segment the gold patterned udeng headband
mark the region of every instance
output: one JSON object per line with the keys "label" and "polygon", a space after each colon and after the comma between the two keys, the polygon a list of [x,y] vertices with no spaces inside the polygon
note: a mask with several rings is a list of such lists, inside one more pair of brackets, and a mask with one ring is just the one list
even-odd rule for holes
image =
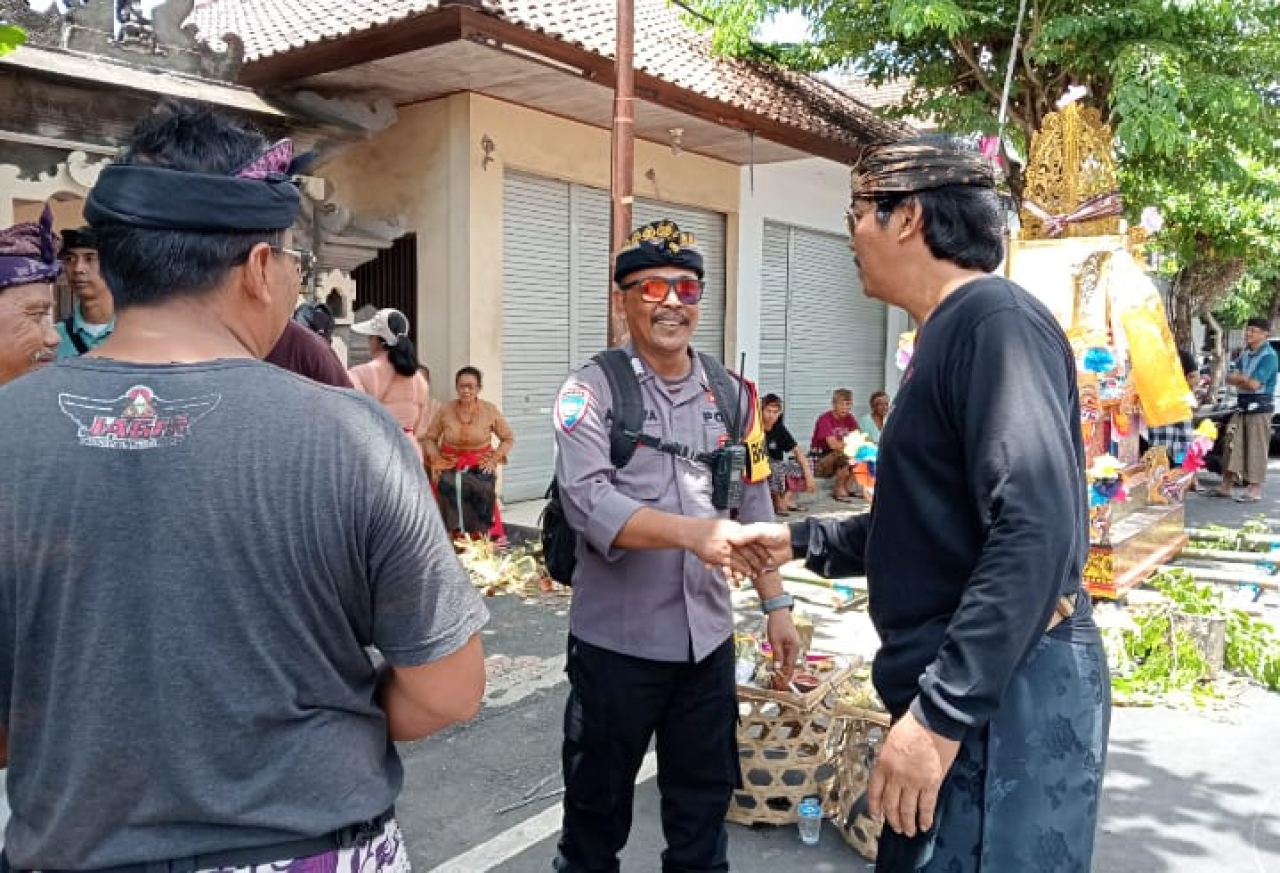
{"label": "gold patterned udeng headband", "polygon": [[673,252],[677,252],[682,248],[696,246],[696,239],[692,233],[680,231],[674,223],[666,221],[646,225],[633,231],[624,243],[624,247],[636,246],[643,242],[653,242]]}

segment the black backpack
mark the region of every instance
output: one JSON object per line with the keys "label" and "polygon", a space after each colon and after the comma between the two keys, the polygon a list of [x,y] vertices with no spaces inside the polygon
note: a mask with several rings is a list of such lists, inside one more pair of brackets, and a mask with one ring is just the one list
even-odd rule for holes
{"label": "black backpack", "polygon": [[[640,384],[632,365],[631,356],[624,349],[608,349],[594,355],[592,360],[599,365],[607,377],[613,402],[610,436],[610,459],[615,469],[625,468],[640,443],[668,453],[693,457],[688,448],[678,443],[660,441],[642,431],[645,414]],[[539,517],[543,558],[549,577],[562,584],[571,585],[576,563],[577,533],[570,526],[565,516],[556,479],[553,475],[545,495],[547,501]],[[718,407],[724,416],[730,438],[736,441],[743,435],[738,426],[740,387],[720,362],[709,356],[698,353]]]}

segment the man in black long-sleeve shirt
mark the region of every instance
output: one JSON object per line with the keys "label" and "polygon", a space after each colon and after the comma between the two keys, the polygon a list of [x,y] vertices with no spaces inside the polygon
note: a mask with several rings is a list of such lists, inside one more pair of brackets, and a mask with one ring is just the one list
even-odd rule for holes
{"label": "man in black long-sleeve shirt", "polygon": [[868,797],[872,811],[886,816],[877,871],[978,871],[1089,870],[1109,722],[1107,661],[1080,582],[1088,545],[1086,493],[1074,358],[1067,339],[1048,309],[1012,282],[989,275],[1002,258],[1001,211],[990,165],[962,146],[931,138],[886,146],[872,152],[856,172],[849,224],[865,293],[906,309],[922,327],[879,448],[877,496],[870,514],[842,521],[816,520],[761,529],[762,543],[806,557],[809,568],[829,576],[866,571],[870,588],[870,614],[883,642],[874,664],[873,681],[896,722],[883,745]]}

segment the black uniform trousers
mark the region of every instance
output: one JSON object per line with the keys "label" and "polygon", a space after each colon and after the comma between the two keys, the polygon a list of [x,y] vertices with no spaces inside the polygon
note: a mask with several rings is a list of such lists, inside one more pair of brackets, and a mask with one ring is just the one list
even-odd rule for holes
{"label": "black uniform trousers", "polygon": [[728,640],[700,662],[662,662],[627,656],[583,642],[570,635],[567,660],[570,694],[566,708],[562,756],[565,788],[563,829],[554,868],[567,873],[615,873],[620,869],[618,854],[627,842],[632,820],[635,779],[651,739],[655,737],[663,830],[667,846],[662,855],[662,873],[687,873],[728,870],[725,817],[733,790],[741,784],[736,735],[737,708],[732,639]]}

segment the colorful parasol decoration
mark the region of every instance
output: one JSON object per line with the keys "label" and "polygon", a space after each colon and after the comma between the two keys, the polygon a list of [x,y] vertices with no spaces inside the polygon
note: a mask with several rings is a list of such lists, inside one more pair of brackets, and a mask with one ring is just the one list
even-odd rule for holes
{"label": "colorful parasol decoration", "polygon": [[1216,441],[1218,434],[1217,427],[1212,420],[1206,419],[1195,429],[1195,436],[1189,445],[1184,455],[1181,466],[1185,472],[1196,472],[1204,467],[1205,457]]}
{"label": "colorful parasol decoration", "polygon": [[1089,372],[1102,374],[1110,372],[1116,368],[1117,360],[1114,350],[1108,347],[1097,346],[1087,349],[1083,358],[1083,369]]}
{"label": "colorful parasol decoration", "polygon": [[855,430],[846,436],[844,442],[844,451],[851,463],[862,462],[874,463],[878,457],[878,447],[862,430]]}
{"label": "colorful parasol decoration", "polygon": [[1089,499],[1090,507],[1102,506],[1112,502],[1127,500],[1128,496],[1122,473],[1124,467],[1119,460],[1110,454],[1104,454],[1097,457],[1086,472],[1091,484]]}
{"label": "colorful parasol decoration", "polygon": [[1139,224],[1142,229],[1149,234],[1153,235],[1161,231],[1164,226],[1164,220],[1162,215],[1156,207],[1152,206],[1147,206],[1141,212]]}
{"label": "colorful parasol decoration", "polygon": [[844,442],[844,450],[854,474],[855,480],[863,490],[869,500],[874,493],[876,481],[876,467],[878,456],[878,446],[868,438],[864,432],[857,430],[847,435]]}
{"label": "colorful parasol decoration", "polygon": [[902,371],[906,370],[914,353],[915,333],[914,329],[900,334],[897,349],[895,356],[895,366]]}

